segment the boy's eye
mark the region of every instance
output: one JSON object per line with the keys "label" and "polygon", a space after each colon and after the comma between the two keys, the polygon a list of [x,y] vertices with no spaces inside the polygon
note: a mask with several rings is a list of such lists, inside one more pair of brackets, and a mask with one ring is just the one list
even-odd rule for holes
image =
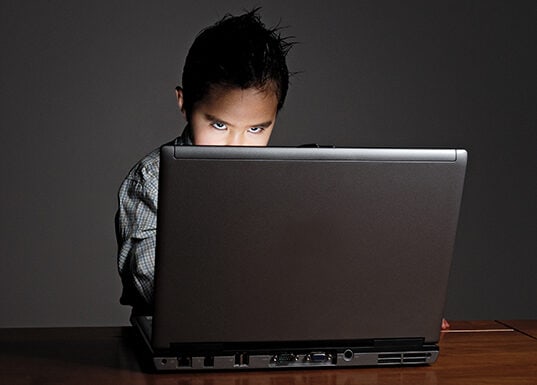
{"label": "boy's eye", "polygon": [[224,123],[220,122],[214,122],[213,124],[212,122],[212,127],[218,130],[225,130],[227,127]]}
{"label": "boy's eye", "polygon": [[259,133],[263,131],[264,129],[261,127],[251,127],[248,131],[252,133]]}

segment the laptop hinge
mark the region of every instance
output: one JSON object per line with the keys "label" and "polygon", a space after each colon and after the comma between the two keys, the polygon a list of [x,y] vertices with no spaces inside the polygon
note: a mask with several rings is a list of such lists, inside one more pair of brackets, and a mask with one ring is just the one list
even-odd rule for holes
{"label": "laptop hinge", "polygon": [[170,343],[170,350],[176,351],[187,352],[191,354],[206,354],[210,353],[221,352],[225,350],[226,346],[222,343]]}
{"label": "laptop hinge", "polygon": [[412,347],[422,347],[426,339],[417,337],[419,338],[400,338],[374,339],[373,343],[374,347],[387,348],[391,347],[395,348],[404,346],[405,348]]}

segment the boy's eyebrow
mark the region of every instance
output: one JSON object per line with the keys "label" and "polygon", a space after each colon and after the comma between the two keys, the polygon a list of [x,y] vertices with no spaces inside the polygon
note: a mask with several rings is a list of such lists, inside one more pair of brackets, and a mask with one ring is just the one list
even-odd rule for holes
{"label": "boy's eyebrow", "polygon": [[[229,126],[233,126],[233,125],[215,116],[209,114],[205,114],[205,117],[207,120],[220,122],[224,124]],[[257,124],[251,125],[251,127],[255,127],[266,128],[270,126],[273,122],[271,120]]]}

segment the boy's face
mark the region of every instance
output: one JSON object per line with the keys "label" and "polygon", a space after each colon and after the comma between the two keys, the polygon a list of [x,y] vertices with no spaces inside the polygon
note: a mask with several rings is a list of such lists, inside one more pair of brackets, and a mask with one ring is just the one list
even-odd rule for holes
{"label": "boy's face", "polygon": [[[275,92],[269,87],[265,90],[254,88],[243,89],[218,86],[212,88],[207,96],[193,106],[189,123],[192,130],[194,145],[203,145],[267,146],[276,120],[278,99]],[[179,106],[184,115],[182,90],[178,88],[177,93]]]}

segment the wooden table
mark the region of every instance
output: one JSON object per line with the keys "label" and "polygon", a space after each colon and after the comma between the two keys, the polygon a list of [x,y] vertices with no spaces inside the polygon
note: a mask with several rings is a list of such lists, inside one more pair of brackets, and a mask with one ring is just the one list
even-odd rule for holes
{"label": "wooden table", "polygon": [[26,384],[83,384],[220,385],[247,385],[251,384],[296,385],[339,384],[343,385],[422,384],[507,384],[512,385],[537,384],[537,321],[451,321],[451,331],[443,333],[440,343],[440,356],[437,362],[431,366],[413,367],[399,367],[266,371],[158,374],[147,372],[137,355],[137,342],[130,327],[92,328],[16,329],[0,329],[0,384],[13,385]]}
{"label": "wooden table", "polygon": [[499,321],[504,325],[512,328],[517,331],[537,339],[537,321],[533,320],[506,320],[504,321]]}

